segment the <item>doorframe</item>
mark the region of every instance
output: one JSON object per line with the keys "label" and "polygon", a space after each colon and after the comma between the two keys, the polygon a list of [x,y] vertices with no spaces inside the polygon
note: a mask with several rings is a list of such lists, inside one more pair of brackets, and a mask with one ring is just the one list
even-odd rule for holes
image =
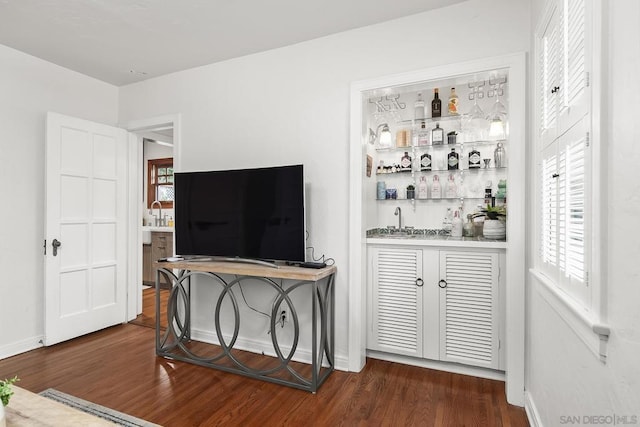
{"label": "doorframe", "polygon": [[526,198],[527,180],[526,153],[528,149],[527,114],[526,53],[516,53],[502,56],[434,67],[411,72],[401,73],[355,82],[351,84],[350,109],[350,156],[349,255],[348,278],[349,346],[348,351],[349,371],[360,372],[366,363],[367,302],[367,257],[365,208],[366,204],[362,179],[365,167],[368,130],[363,122],[363,92],[386,87],[404,85],[498,69],[509,69],[510,117],[510,140],[514,141],[509,156],[509,220],[507,226],[508,241],[506,250],[507,268],[505,284],[506,313],[505,330],[506,345],[505,352],[505,383],[507,402],[524,407],[525,367],[525,334],[526,228],[527,202]]}
{"label": "doorframe", "polygon": [[127,272],[128,283],[127,288],[127,299],[126,322],[134,320],[142,310],[142,287],[143,267],[142,228],[141,219],[143,214],[141,201],[144,196],[143,182],[144,184],[143,170],[140,166],[143,159],[143,137],[138,133],[168,126],[173,126],[173,149],[174,171],[179,171],[181,163],[181,114],[170,114],[125,122],[121,126],[129,132],[128,151],[129,162],[128,167],[128,187],[127,192],[128,208],[128,237],[127,246],[129,254]]}

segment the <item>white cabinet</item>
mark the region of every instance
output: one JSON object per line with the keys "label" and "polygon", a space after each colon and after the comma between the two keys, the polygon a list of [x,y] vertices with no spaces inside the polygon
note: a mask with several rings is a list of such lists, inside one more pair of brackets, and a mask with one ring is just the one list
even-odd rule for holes
{"label": "white cabinet", "polygon": [[440,290],[440,359],[444,361],[456,362],[496,369],[499,367],[499,264],[498,253],[494,252],[440,251],[440,279],[438,283]]}
{"label": "white cabinet", "polygon": [[372,304],[369,312],[371,317],[369,341],[371,349],[419,357],[422,357],[423,337],[423,306],[422,251],[413,249],[375,248],[372,254]]}
{"label": "white cabinet", "polygon": [[387,246],[371,246],[369,252],[370,277],[368,347],[372,350],[496,369],[501,369],[500,358],[501,313],[500,306],[500,252],[495,250],[443,250],[432,247],[417,249],[391,245]]}

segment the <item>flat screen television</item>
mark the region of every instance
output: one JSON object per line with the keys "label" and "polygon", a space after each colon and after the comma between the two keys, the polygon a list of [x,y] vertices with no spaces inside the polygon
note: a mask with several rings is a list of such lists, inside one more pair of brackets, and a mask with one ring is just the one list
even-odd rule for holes
{"label": "flat screen television", "polygon": [[175,226],[176,254],[185,257],[214,257],[244,260],[305,262],[305,236],[304,181],[302,165],[292,165],[249,169],[176,173],[174,185],[175,193]]}

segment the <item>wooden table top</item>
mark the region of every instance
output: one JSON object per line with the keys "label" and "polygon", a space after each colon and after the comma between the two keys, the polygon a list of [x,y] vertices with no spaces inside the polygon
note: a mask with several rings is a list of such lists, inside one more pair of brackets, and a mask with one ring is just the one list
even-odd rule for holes
{"label": "wooden table top", "polygon": [[226,274],[243,275],[258,277],[263,277],[300,280],[317,281],[337,272],[336,266],[329,266],[319,269],[309,268],[305,268],[294,266],[280,265],[276,268],[253,264],[237,262],[213,261],[195,261],[155,262],[155,268],[178,269]]}

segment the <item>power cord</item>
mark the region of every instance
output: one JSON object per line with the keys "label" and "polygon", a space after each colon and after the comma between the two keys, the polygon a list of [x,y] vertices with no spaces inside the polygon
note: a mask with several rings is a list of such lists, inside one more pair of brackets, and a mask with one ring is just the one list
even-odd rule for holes
{"label": "power cord", "polygon": [[[270,319],[271,319],[271,315],[263,312],[251,306],[248,302],[244,294],[242,286],[241,281],[238,280],[238,285],[243,300],[246,306],[253,311],[258,313]],[[280,314],[280,319],[278,319],[278,323],[280,323],[282,329],[284,328],[286,317],[284,314]],[[280,286],[282,289],[283,284],[281,279]],[[271,305],[273,306],[276,300],[274,299]],[[235,278],[238,279],[238,277],[236,274]],[[270,334],[270,330],[266,333]]]}
{"label": "power cord", "polygon": [[315,262],[320,262],[324,263],[328,266],[334,265],[336,261],[332,258],[328,257],[328,258],[323,254],[319,257],[316,258],[315,253],[315,248],[312,246],[310,246],[305,249],[307,250],[311,250],[311,255],[310,253],[311,259]]}
{"label": "power cord", "polygon": [[[332,258],[326,258],[324,254],[322,255],[318,258],[315,257],[315,248],[312,246],[308,246],[310,247],[306,247],[306,250],[311,250],[311,259],[315,262],[319,262],[324,263],[328,266],[334,265],[336,261]],[[308,230],[306,230],[306,239],[304,240],[309,240],[310,234]]]}

